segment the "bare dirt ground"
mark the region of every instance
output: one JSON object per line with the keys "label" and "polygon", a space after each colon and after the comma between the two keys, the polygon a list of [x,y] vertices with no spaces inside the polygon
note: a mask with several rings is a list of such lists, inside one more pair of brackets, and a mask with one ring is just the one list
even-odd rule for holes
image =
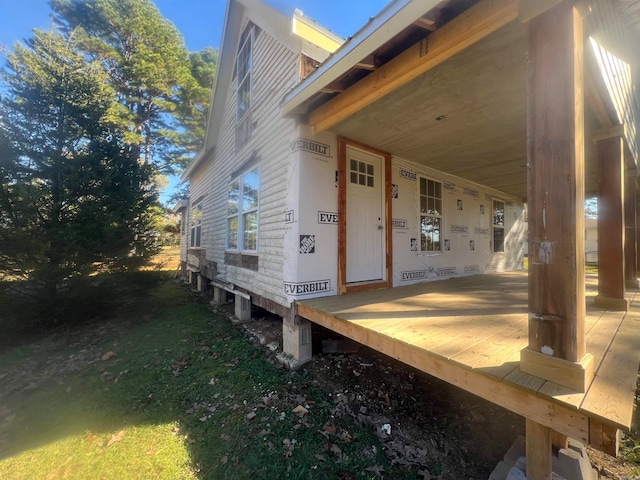
{"label": "bare dirt ground", "polygon": [[[335,416],[348,415],[360,423],[371,426],[383,443],[387,456],[391,462],[415,468],[419,478],[465,479],[486,479],[517,437],[524,434],[524,419],[502,408],[367,348],[361,347],[354,353],[322,354],[322,338],[338,339],[334,333],[319,328],[314,330],[314,358],[300,372],[331,393],[336,401]],[[264,313],[259,320],[243,325],[245,332],[257,345],[262,345],[268,358],[275,364],[275,344],[281,352],[281,319]],[[590,458],[601,479],[633,480],[640,479],[640,465],[620,458],[616,459],[589,448]],[[214,309],[228,316],[233,315],[232,304]],[[640,430],[636,412],[634,434],[637,441]],[[381,426],[390,425],[391,434],[386,434]],[[629,441],[629,437],[623,435],[622,442]]]}

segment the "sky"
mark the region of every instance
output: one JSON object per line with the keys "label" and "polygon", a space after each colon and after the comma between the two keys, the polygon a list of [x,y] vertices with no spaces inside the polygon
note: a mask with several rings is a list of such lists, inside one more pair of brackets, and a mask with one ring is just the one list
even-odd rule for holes
{"label": "sky", "polygon": [[[209,46],[216,48],[220,47],[226,4],[226,0],[154,0],[161,13],[174,24],[183,35],[187,49],[191,51],[197,51]],[[306,15],[345,38],[352,35],[367,22],[370,17],[377,14],[389,0],[268,0],[269,3],[284,12],[291,13],[296,7]],[[29,37],[34,28],[47,29],[51,27],[49,0],[0,0],[0,52]],[[168,188],[161,193],[161,200],[166,201],[179,179],[172,178]]]}

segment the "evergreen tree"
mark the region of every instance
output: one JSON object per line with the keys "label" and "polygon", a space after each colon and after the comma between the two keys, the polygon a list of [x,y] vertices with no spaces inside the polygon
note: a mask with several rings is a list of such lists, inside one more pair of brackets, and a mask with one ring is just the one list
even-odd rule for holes
{"label": "evergreen tree", "polygon": [[144,260],[154,251],[153,210],[157,197],[149,187],[150,171],[127,146],[127,139],[118,127],[121,115],[114,91],[101,64],[89,61],[77,51],[76,35],[63,36],[53,32],[35,31],[33,37],[24,44],[16,44],[2,76],[9,92],[0,102],[0,213],[0,272],[29,279],[41,287],[39,294],[54,312],[58,294],[66,279],[85,276],[97,271],[125,268]]}
{"label": "evergreen tree", "polygon": [[109,83],[116,93],[120,106],[117,116],[133,155],[142,158],[145,163],[158,165],[165,173],[173,173],[175,168],[184,166],[189,157],[188,152],[197,151],[203,139],[205,118],[217,54],[212,48],[189,56],[182,37],[174,25],[163,17],[155,5],[149,0],[51,0],[54,17],[67,35],[78,35],[80,47],[90,59],[100,62],[108,74]]}

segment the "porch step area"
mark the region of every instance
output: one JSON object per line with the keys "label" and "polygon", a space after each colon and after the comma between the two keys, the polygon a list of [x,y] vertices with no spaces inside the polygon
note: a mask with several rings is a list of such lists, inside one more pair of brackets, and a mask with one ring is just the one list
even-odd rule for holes
{"label": "porch step area", "polygon": [[[576,440],[568,439],[568,448],[560,449],[557,455],[553,454],[552,467],[552,480],[598,480],[598,472],[592,468],[584,445]],[[526,452],[524,436],[519,436],[505,455],[503,460],[498,464],[490,475],[489,480],[526,480]]]}

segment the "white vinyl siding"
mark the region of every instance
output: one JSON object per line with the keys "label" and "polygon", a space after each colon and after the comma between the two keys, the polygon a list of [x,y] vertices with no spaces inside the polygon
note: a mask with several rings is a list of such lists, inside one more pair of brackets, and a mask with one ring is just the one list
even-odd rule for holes
{"label": "white vinyl siding", "polygon": [[[259,32],[254,26],[252,55],[251,120],[257,125],[248,141],[236,151],[237,105],[237,75],[230,85],[226,99],[219,97],[217,101],[225,100],[225,109],[212,160],[206,166],[195,171],[190,179],[190,198],[204,197],[203,238],[207,239],[206,259],[215,263],[221,278],[282,305],[289,306],[283,290],[284,247],[285,225],[282,218],[286,203],[290,149],[288,139],[298,135],[296,120],[281,116],[279,101],[297,80],[299,73],[298,56],[264,30]],[[255,250],[259,252],[259,271],[226,265],[228,206],[230,181],[238,178],[237,169],[253,155],[260,157],[260,190],[257,245]]]}

